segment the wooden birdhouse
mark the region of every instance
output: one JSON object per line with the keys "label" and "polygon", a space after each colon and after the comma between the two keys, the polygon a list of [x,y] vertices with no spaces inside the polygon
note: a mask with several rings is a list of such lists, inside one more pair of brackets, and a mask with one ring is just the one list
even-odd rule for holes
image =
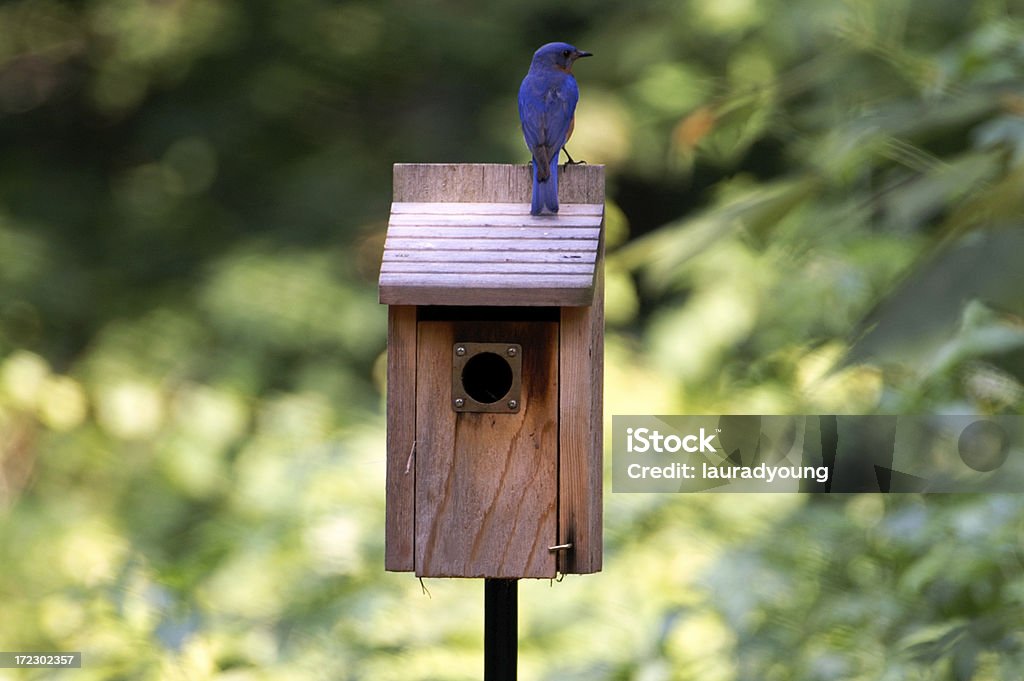
{"label": "wooden birdhouse", "polygon": [[389,305],[387,412],[386,569],[431,577],[548,578],[560,573],[599,572],[602,559],[602,439],[604,166],[579,165],[560,169],[561,210],[555,217],[529,215],[530,169],[522,165],[402,165],[394,166],[394,194],[379,281],[380,302]]}

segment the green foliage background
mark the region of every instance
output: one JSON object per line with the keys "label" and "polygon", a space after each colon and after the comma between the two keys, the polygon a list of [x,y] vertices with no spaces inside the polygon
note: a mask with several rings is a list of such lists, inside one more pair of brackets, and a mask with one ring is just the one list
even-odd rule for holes
{"label": "green foliage background", "polygon": [[[562,38],[598,55],[576,67],[582,93],[572,154],[609,167],[606,413],[1024,413],[1024,4],[1018,0],[777,0],[415,2],[299,0],[14,0],[0,4],[0,650],[84,650],[80,672],[0,672],[0,678],[150,679],[475,679],[481,675],[482,587],[477,581],[430,580],[426,596],[414,577],[383,573],[383,366],[386,319],[375,289],[393,162],[526,162],[514,104],[519,82],[537,45]],[[1018,496],[610,495],[606,496],[606,565],[600,575],[521,585],[520,679],[633,680],[1024,679],[1024,501]]]}

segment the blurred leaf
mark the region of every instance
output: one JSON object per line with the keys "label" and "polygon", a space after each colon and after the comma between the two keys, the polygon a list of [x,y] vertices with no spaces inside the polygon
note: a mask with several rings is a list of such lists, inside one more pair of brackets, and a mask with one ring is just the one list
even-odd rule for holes
{"label": "blurred leaf", "polygon": [[909,639],[903,642],[906,652],[916,661],[931,665],[948,654],[967,633],[967,627],[961,623],[953,623],[940,625],[916,631]]}
{"label": "blurred leaf", "polygon": [[616,256],[626,268],[643,271],[645,282],[655,290],[667,288],[678,283],[684,265],[717,241],[732,236],[736,231],[747,230],[756,233],[767,232],[787,213],[803,202],[815,189],[817,182],[812,177],[786,180],[738,192],[725,205],[706,211],[700,215],[667,225],[654,234],[635,241],[618,251]]}
{"label": "blurred leaf", "polygon": [[[977,300],[998,311],[1024,317],[1024,268],[1020,267],[1019,254],[1024,247],[1024,228],[1006,227],[975,233],[943,248],[916,268],[862,323],[863,335],[854,342],[846,359],[846,364],[870,361],[906,364],[920,371],[933,364],[941,347],[948,342],[971,301]],[[1005,350],[1020,341],[1019,324],[999,324],[989,331],[971,330],[979,323],[977,313],[972,312],[965,320],[965,331],[956,348],[944,351],[961,357],[964,353]]]}

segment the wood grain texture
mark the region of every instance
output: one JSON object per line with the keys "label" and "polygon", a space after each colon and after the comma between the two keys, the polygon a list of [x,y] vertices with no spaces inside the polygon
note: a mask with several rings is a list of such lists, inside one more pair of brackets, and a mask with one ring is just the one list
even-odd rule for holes
{"label": "wood grain texture", "polygon": [[525,204],[394,203],[387,233],[379,280],[380,302],[391,304],[508,305],[587,305],[592,298],[596,256],[600,239],[603,205],[571,204],[559,216],[531,217]]}
{"label": "wood grain texture", "polygon": [[[505,203],[492,201],[484,203],[465,203],[460,206],[459,213],[466,215],[501,215],[522,214],[524,206],[528,206],[528,203]],[[451,208],[438,197],[433,202],[397,201],[392,204],[392,215],[399,215],[408,213],[423,215],[428,215],[432,213],[447,214],[451,212]],[[604,215],[603,203],[592,204],[588,203],[575,203],[571,204],[562,204],[559,215],[564,217]],[[550,222],[552,216],[535,216],[534,219],[543,222]]]}
{"label": "wood grain texture", "polygon": [[[533,216],[529,214],[531,179],[529,166],[490,164],[395,164],[394,169],[394,194],[379,282],[379,302],[395,305],[481,305],[572,306],[589,305],[593,298],[594,270],[579,265],[595,265],[604,209],[604,166],[578,165],[560,169],[560,210],[557,216]],[[536,268],[538,262],[548,263],[550,267]]]}
{"label": "wood grain texture", "polygon": [[[488,262],[486,266],[489,274],[534,274],[549,275],[578,274],[593,277],[594,264],[576,261],[564,262],[537,262],[531,261],[524,263],[502,262]],[[457,274],[476,274],[481,266],[481,262],[430,262],[399,261],[388,264],[389,273]]]}
{"label": "wood grain texture", "polygon": [[[458,251],[454,250],[436,250],[429,252],[413,252],[400,254],[390,253],[384,253],[383,262],[405,262],[420,261],[428,263],[433,263],[441,261],[456,262],[481,262],[508,263],[513,261],[508,249],[501,248],[496,244],[493,250]],[[525,253],[520,253],[515,258],[515,262],[523,263],[546,262],[594,263],[596,259],[596,252],[587,252],[567,253],[555,251],[533,251]]]}
{"label": "wood grain texture", "polygon": [[[393,202],[422,202],[505,203],[529,204],[532,185],[532,171],[528,165],[495,164],[395,164],[393,168]],[[583,164],[559,168],[559,195],[561,204],[604,204],[604,166]]]}
{"label": "wood grain texture", "polygon": [[385,569],[392,571],[410,571],[414,569],[414,520],[415,474],[412,466],[416,428],[415,416],[416,386],[416,308],[411,306],[390,306],[389,311],[387,360],[387,452],[386,477]]}
{"label": "wood grain texture", "polygon": [[562,215],[539,218],[520,214],[496,215],[464,214],[457,211],[460,205],[442,204],[450,209],[448,214],[433,213],[420,215],[412,214],[395,214],[391,215],[389,234],[408,237],[422,235],[432,238],[488,238],[492,239],[527,238],[596,239],[601,216],[574,216]]}
{"label": "wood grain texture", "polygon": [[381,302],[392,304],[396,301],[416,300],[418,305],[468,305],[517,306],[579,306],[591,304],[593,294],[591,289],[584,285],[592,280],[588,275],[548,275],[499,273],[479,274],[446,274],[434,276],[435,286],[422,286],[423,274],[390,273],[387,278],[389,289],[389,296],[381,295]]}
{"label": "wood grain texture", "polygon": [[453,250],[465,253],[493,250],[498,247],[506,252],[511,262],[527,253],[541,252],[556,253],[565,253],[567,258],[573,258],[578,254],[590,254],[596,251],[595,244],[591,240],[544,238],[538,239],[520,238],[498,241],[443,240],[415,237],[391,237],[385,240],[386,245],[385,258],[391,261],[400,260],[416,254],[429,254],[436,250]]}
{"label": "wood grain texture", "polygon": [[584,307],[565,307],[561,308],[560,355],[559,513],[559,544],[572,543],[572,549],[560,553],[559,571],[566,574],[594,573],[601,570],[603,557],[603,385],[604,325],[603,244],[598,256],[597,280],[592,305]]}
{"label": "wood grain texture", "polygon": [[[416,516],[415,572],[420,576],[442,577],[541,578],[556,576],[556,556],[547,550],[556,538],[558,371],[558,330],[555,322],[492,322],[485,324],[471,322],[419,321],[417,397]],[[522,403],[519,413],[456,413],[451,407],[451,355],[454,342],[505,342],[522,344]]]}

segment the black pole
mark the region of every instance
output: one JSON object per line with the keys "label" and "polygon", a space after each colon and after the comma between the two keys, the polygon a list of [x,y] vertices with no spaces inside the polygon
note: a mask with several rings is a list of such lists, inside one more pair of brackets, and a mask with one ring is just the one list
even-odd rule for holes
{"label": "black pole", "polygon": [[515,681],[517,674],[517,639],[518,635],[517,610],[517,579],[498,579],[486,578],[484,586],[484,681]]}

